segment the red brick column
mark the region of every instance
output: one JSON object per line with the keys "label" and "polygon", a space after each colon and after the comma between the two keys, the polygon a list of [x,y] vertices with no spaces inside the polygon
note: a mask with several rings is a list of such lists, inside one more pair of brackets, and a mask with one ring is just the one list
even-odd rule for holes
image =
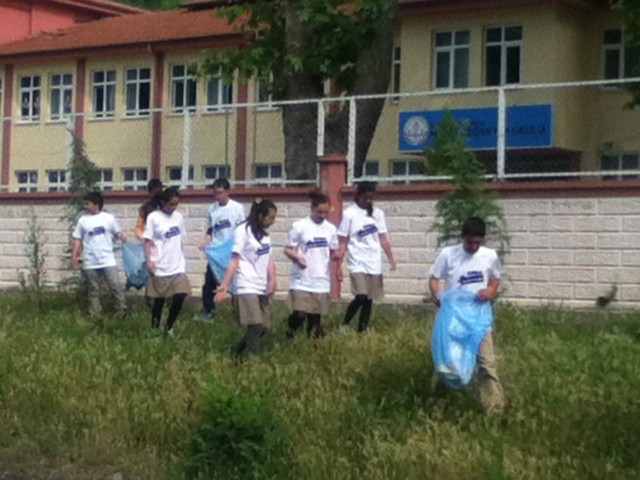
{"label": "red brick column", "polygon": [[[346,165],[347,167],[346,155],[342,154],[330,154],[318,158],[321,170],[321,187],[328,195],[333,209],[329,215],[329,220],[338,226],[341,219],[343,207],[343,202],[341,190],[345,186],[346,176]],[[340,284],[337,279],[337,262],[332,262],[331,271],[332,280],[331,295],[334,298],[340,298]]]}

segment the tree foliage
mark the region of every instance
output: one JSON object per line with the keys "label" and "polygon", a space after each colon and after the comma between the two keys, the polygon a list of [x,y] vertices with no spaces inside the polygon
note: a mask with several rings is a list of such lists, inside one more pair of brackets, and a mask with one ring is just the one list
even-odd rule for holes
{"label": "tree foliage", "polygon": [[454,188],[443,195],[436,204],[436,217],[431,229],[439,233],[439,244],[459,237],[463,223],[470,217],[480,217],[487,223],[488,237],[498,244],[501,257],[508,249],[509,243],[504,216],[501,208],[498,203],[496,194],[488,191],[485,177],[486,169],[473,153],[466,148],[466,125],[458,123],[450,111],[446,111],[436,130],[433,148],[427,149],[424,165],[426,173],[431,176],[444,176],[451,177]]}
{"label": "tree foliage", "polygon": [[[640,51],[640,2],[637,0],[617,0],[613,7],[622,13],[625,32],[624,38],[625,40],[625,47]],[[640,104],[640,85],[633,83],[628,88],[632,95],[632,99],[629,103],[630,108]],[[633,76],[640,76],[640,64],[631,65],[632,71],[629,73]]]}

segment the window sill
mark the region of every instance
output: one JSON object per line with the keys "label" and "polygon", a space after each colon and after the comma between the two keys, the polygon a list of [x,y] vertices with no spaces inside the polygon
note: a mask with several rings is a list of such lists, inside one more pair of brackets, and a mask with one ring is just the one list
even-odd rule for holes
{"label": "window sill", "polygon": [[40,119],[36,120],[23,120],[21,119],[16,121],[15,125],[18,126],[31,126],[38,125],[42,124]]}
{"label": "window sill", "polygon": [[111,122],[115,120],[115,116],[110,116],[98,117],[92,116],[87,118],[87,121],[92,122],[98,122],[96,123],[103,122]]}
{"label": "window sill", "polygon": [[125,112],[125,116],[121,117],[122,120],[147,120],[151,118],[151,114],[126,114]]}
{"label": "window sill", "polygon": [[232,115],[234,112],[232,108],[229,108],[222,107],[218,108],[208,108],[201,113],[206,116],[228,115]]}

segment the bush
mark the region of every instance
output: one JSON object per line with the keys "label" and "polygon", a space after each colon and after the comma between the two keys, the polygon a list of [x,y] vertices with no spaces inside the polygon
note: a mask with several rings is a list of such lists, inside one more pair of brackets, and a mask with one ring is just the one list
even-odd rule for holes
{"label": "bush", "polygon": [[198,426],[184,462],[185,477],[189,479],[216,479],[235,480],[276,478],[281,479],[288,478],[289,462],[284,428],[274,415],[271,404],[271,395],[263,393],[241,393],[212,379],[203,394],[204,404],[202,423]]}

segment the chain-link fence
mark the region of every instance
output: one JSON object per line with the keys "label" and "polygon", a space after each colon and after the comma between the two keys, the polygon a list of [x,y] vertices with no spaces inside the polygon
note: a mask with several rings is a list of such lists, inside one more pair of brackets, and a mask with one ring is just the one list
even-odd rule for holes
{"label": "chain-link fence", "polygon": [[359,177],[383,182],[402,183],[443,180],[425,175],[425,152],[434,147],[438,124],[448,110],[466,131],[466,146],[484,163],[489,178],[515,181],[599,178],[610,180],[640,177],[640,112],[629,107],[629,85],[637,85],[640,79],[539,85],[515,85],[475,89],[458,89],[299,101],[182,106],[159,110],[133,111],[104,111],[82,114],[64,113],[39,111],[39,102],[18,109],[20,115],[0,121],[5,191],[64,191],[68,180],[67,168],[73,151],[73,134],[84,142],[87,155],[100,169],[102,189],[144,189],[149,178],[158,175],[166,184],[190,188],[203,188],[219,177],[231,178],[236,185],[258,185],[262,186],[314,184],[319,180],[317,158],[327,153],[344,153],[348,159],[347,184]]}

